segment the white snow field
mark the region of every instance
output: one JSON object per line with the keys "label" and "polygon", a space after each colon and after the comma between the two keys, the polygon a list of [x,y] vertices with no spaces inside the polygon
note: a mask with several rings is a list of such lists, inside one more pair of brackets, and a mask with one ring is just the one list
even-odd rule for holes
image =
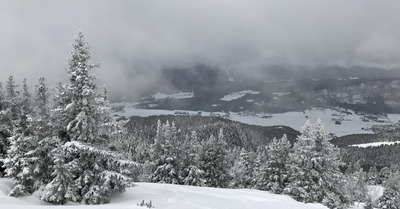
{"label": "white snow field", "polygon": [[243,97],[248,94],[258,94],[261,92],[250,90],[243,90],[245,91],[234,92],[228,95],[226,95],[222,98],[219,100],[226,101],[230,101],[238,99]]}
{"label": "white snow field", "polygon": [[[348,115],[333,109],[313,109],[302,112],[291,112],[272,114],[247,114],[230,112],[228,119],[252,125],[269,126],[277,126],[281,125],[288,126],[296,130],[300,131],[302,127],[307,119],[314,123],[318,118],[322,120],[328,133],[332,133],[338,136],[342,136],[352,134],[372,134],[373,132],[370,128],[374,125],[389,125],[398,122],[400,119],[400,114],[390,114],[387,119],[383,119],[384,122],[377,122],[373,121],[365,122],[362,120],[363,116],[355,114],[354,112],[348,111],[352,114]],[[198,115],[198,111],[175,110],[173,111],[169,110],[151,109],[136,109],[131,106],[133,105],[126,104],[124,111],[112,113],[114,114],[127,117],[134,116],[148,117],[154,115],[174,115],[175,111],[186,112],[192,115]],[[211,112],[201,112],[201,116],[209,116]],[[220,112],[214,112],[214,115],[226,115],[226,113]],[[336,124],[336,121],[340,121],[342,124]]]}
{"label": "white snow field", "polygon": [[362,148],[373,147],[377,147],[383,145],[392,145],[399,144],[400,142],[400,141],[395,141],[393,142],[376,142],[368,143],[360,144],[356,144],[350,145],[350,146]]}
{"label": "white snow field", "polygon": [[124,193],[115,195],[109,204],[99,205],[82,205],[74,203],[68,203],[65,205],[52,205],[39,200],[39,195],[35,194],[31,196],[16,198],[7,196],[13,185],[12,181],[8,179],[0,179],[0,209],[47,209],[54,208],[95,209],[145,209],[148,207],[138,205],[144,200],[145,204],[151,201],[155,209],[268,209],[324,209],[328,208],[320,204],[308,204],[297,202],[288,196],[284,195],[278,195],[263,191],[246,189],[221,189],[213,188],[163,184],[141,183],[137,183],[137,186],[130,188]]}
{"label": "white snow field", "polygon": [[152,97],[157,100],[169,98],[176,99],[183,99],[192,98],[194,97],[194,93],[192,92],[180,92],[172,94],[168,94],[160,93],[159,92],[155,94]]}

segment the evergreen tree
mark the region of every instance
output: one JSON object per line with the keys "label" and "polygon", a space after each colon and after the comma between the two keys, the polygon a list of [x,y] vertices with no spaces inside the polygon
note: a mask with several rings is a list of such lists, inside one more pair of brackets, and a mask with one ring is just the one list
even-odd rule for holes
{"label": "evergreen tree", "polygon": [[289,154],[291,146],[290,142],[288,140],[286,134],[280,139],[274,139],[267,147],[266,154],[267,152],[267,159],[264,165],[264,172],[265,172],[263,185],[265,185],[264,190],[271,191],[274,193],[282,193],[284,188],[285,188],[288,180],[287,168],[286,167],[288,163],[289,158]]}
{"label": "evergreen tree", "polygon": [[72,188],[69,195],[61,195],[56,191],[48,187],[46,187],[44,200],[52,202],[53,199],[57,203],[63,203],[68,200],[90,204],[98,204],[108,202],[110,196],[113,191],[117,191],[121,192],[130,185],[131,178],[127,176],[126,170],[134,169],[135,164],[120,160],[121,157],[106,150],[114,133],[104,128],[106,126],[115,126],[114,121],[110,120],[108,108],[104,105],[108,103],[104,100],[105,96],[97,92],[97,87],[94,82],[95,78],[91,74],[91,70],[98,66],[89,63],[91,57],[88,45],[83,34],[79,32],[74,44],[73,48],[66,72],[69,76],[69,84],[59,84],[55,98],[55,108],[53,111],[53,115],[56,133],[60,139],[60,144],[61,148],[57,149],[60,153],[56,153],[54,163],[64,163],[60,167],[61,171],[66,169],[71,174],[72,178],[63,178],[64,180],[57,180],[58,174],[55,175],[51,184],[53,187],[64,188]]}
{"label": "evergreen tree", "polygon": [[226,142],[224,141],[224,137],[221,128],[220,133],[218,138],[215,138],[212,134],[203,146],[203,150],[201,154],[200,161],[200,166],[204,173],[205,184],[210,187],[214,187],[225,188],[228,186],[229,178],[228,169],[228,165],[226,157]]}
{"label": "evergreen tree", "polygon": [[15,180],[16,185],[13,189],[10,194],[12,196],[18,196],[29,195],[37,189],[40,184],[36,182],[37,178],[34,164],[37,159],[34,155],[32,149],[37,146],[34,131],[31,126],[30,121],[22,117],[15,126],[13,135],[10,139],[10,145],[9,149],[7,153],[7,158],[4,160],[6,176]]}
{"label": "evergreen tree", "polygon": [[175,150],[177,146],[175,136],[176,138],[176,129],[174,123],[171,126],[168,120],[165,124],[161,124],[161,122],[158,122],[157,129],[157,133],[153,147],[153,151],[152,153],[156,169],[149,177],[150,181],[153,182],[176,184],[180,184],[179,168],[179,164]]}
{"label": "evergreen tree", "polygon": [[5,92],[4,92],[2,83],[0,81],[0,176],[1,178],[4,174],[4,165],[3,160],[6,156],[8,147],[9,147],[9,141],[7,138],[10,136],[5,131],[6,127],[3,124],[6,118],[4,116],[4,111],[6,108],[6,103]]}
{"label": "evergreen tree", "polygon": [[376,208],[381,209],[400,209],[400,171],[395,171],[397,172],[392,172],[387,180],[384,185],[385,185],[385,189],[383,194],[378,200],[376,204]]}
{"label": "evergreen tree", "polygon": [[344,192],[344,184],[343,175],[340,170],[339,167],[341,163],[339,156],[339,150],[327,140],[324,127],[319,119],[313,129],[312,125],[307,121],[303,127],[301,133],[293,147],[293,153],[290,154],[289,179],[289,183],[285,190],[285,192],[293,196],[296,200],[306,202],[320,202],[329,207],[330,208],[344,208],[348,202],[347,198]]}
{"label": "evergreen tree", "polygon": [[38,107],[38,115],[42,118],[48,119],[50,116],[50,99],[49,90],[44,77],[40,77],[39,79],[39,83],[35,86],[35,101]]}
{"label": "evergreen tree", "polygon": [[26,77],[23,81],[23,89],[22,96],[21,107],[22,115],[26,115],[27,116],[32,114],[33,113],[32,106],[32,98],[27,82],[27,81]]}
{"label": "evergreen tree", "polygon": [[253,179],[253,172],[254,168],[252,156],[243,147],[240,152],[239,157],[235,162],[233,166],[230,170],[230,171],[232,178],[232,182],[233,180],[231,187],[238,188],[252,188],[254,183]]}
{"label": "evergreen tree", "polygon": [[349,201],[352,203],[357,202],[366,202],[368,198],[368,192],[366,184],[366,177],[367,175],[363,170],[360,165],[360,164],[356,163],[356,164],[349,165],[348,168],[345,173],[346,180],[347,182],[346,187],[347,193],[349,197]]}
{"label": "evergreen tree", "polygon": [[199,163],[199,155],[201,148],[201,146],[198,139],[196,131],[192,131],[189,138],[188,136],[186,140],[185,139],[184,145],[182,151],[184,154],[182,162],[183,164],[182,166],[183,170],[181,175],[183,179],[182,183],[186,185],[197,186],[204,186],[203,172],[200,168]]}

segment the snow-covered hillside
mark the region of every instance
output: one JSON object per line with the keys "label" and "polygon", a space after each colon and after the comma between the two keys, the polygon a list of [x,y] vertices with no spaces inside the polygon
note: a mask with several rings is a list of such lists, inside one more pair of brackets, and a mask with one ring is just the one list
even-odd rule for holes
{"label": "snow-covered hillside", "polygon": [[148,204],[151,200],[155,209],[267,209],[327,209],[320,204],[306,204],[298,202],[285,195],[278,195],[263,191],[246,189],[223,189],[200,187],[185,186],[164,184],[137,183],[137,186],[129,189],[125,193],[114,196],[109,204],[93,206],[91,205],[80,205],[73,203],[68,203],[62,206],[53,205],[52,207],[49,207],[50,204],[38,200],[38,193],[28,197],[16,198],[7,196],[12,186],[12,181],[7,179],[0,179],[0,209],[24,209],[28,208],[33,209],[65,208],[94,209],[109,209],[113,208],[124,209],[143,209],[148,208],[137,205],[143,201]]}

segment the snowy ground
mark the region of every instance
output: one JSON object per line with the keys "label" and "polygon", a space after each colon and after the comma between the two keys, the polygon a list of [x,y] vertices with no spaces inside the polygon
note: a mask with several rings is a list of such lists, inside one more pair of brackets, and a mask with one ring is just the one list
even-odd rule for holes
{"label": "snowy ground", "polygon": [[[353,113],[348,115],[332,109],[314,109],[310,110],[307,110],[303,112],[290,112],[274,114],[250,114],[236,113],[230,112],[229,119],[252,125],[269,126],[283,125],[288,126],[297,130],[300,130],[308,118],[314,124],[319,117],[325,124],[325,126],[328,133],[332,133],[338,136],[342,136],[350,134],[370,134],[374,133],[369,129],[374,125],[389,125],[399,121],[400,119],[400,114],[390,114],[384,122],[373,122],[375,121],[365,122],[361,121],[363,116]],[[149,109],[138,109],[132,108],[132,105],[126,104],[123,112],[113,113],[122,116],[138,116],[145,117],[153,115],[173,115],[175,111],[186,112],[194,115],[198,114],[198,111],[174,110],[176,111]],[[202,116],[209,116],[210,112],[202,112]],[[337,120],[341,121],[341,124],[335,124]],[[214,114],[224,115],[227,113],[215,113]]]}
{"label": "snowy ground", "polygon": [[399,144],[400,142],[400,141],[396,141],[392,142],[374,142],[370,143],[358,144],[351,145],[351,146],[363,148],[370,147],[375,147],[383,145],[392,145]]}
{"label": "snowy ground", "polygon": [[[222,189],[161,184],[141,183],[137,183],[137,186],[129,189],[124,193],[114,196],[109,204],[92,206],[88,205],[81,205],[70,203],[63,206],[52,205],[51,208],[102,209],[109,209],[113,208],[124,209],[145,209],[146,207],[137,206],[144,200],[147,204],[151,200],[155,209],[267,209],[327,209],[320,204],[306,204],[298,202],[285,195],[278,195],[263,191],[246,189]],[[37,194],[28,197],[16,198],[7,196],[12,186],[12,181],[0,178],[0,209],[50,209],[49,204],[39,200]]]}
{"label": "snowy ground", "polygon": [[230,101],[238,99],[243,97],[248,94],[258,94],[261,92],[250,90],[243,90],[245,91],[235,92],[228,95],[226,95],[222,98],[219,100],[226,101]]}
{"label": "snowy ground", "polygon": [[169,94],[159,93],[159,92],[155,94],[152,97],[157,100],[169,98],[174,99],[183,99],[192,98],[194,97],[194,93],[192,92],[180,92],[173,94]]}

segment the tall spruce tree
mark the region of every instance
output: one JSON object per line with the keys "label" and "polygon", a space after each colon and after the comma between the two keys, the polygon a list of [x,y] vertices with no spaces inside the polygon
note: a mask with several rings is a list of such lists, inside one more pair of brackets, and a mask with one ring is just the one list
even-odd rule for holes
{"label": "tall spruce tree", "polygon": [[376,208],[381,209],[400,209],[400,171],[395,171],[397,172],[392,172],[384,184],[385,188],[383,195],[378,199],[376,204]]}
{"label": "tall spruce tree", "polygon": [[[126,187],[130,186],[130,178],[125,171],[132,169],[135,164],[127,161],[120,160],[119,156],[107,150],[109,142],[112,138],[113,133],[104,128],[106,123],[114,123],[109,116],[110,113],[103,95],[97,92],[97,87],[94,81],[95,77],[90,72],[99,65],[90,64],[91,55],[89,51],[89,46],[85,39],[83,33],[79,32],[73,44],[73,48],[66,71],[69,76],[69,84],[58,84],[55,106],[53,114],[56,132],[61,141],[57,150],[59,153],[55,153],[55,163],[61,163],[60,168],[55,170],[51,183],[52,187],[65,188],[68,190],[55,190],[47,186],[44,195],[42,199],[49,202],[63,203],[69,200],[89,204],[97,204],[109,202],[109,197],[113,191],[123,192]],[[64,180],[57,180],[64,176],[64,171],[68,171],[73,178],[61,178]]]}
{"label": "tall spruce tree", "polygon": [[288,173],[287,169],[289,158],[289,154],[291,149],[291,145],[285,134],[281,139],[274,138],[273,141],[269,143],[266,149],[266,162],[262,165],[262,169],[264,173],[259,181],[264,186],[260,189],[271,191],[274,193],[282,193],[284,188],[285,188],[288,181]]}
{"label": "tall spruce tree", "polygon": [[204,173],[203,177],[205,181],[205,185],[212,187],[226,188],[228,186],[229,180],[228,167],[228,163],[226,158],[227,152],[226,154],[227,145],[224,139],[223,133],[221,128],[218,138],[217,138],[212,135],[210,137],[204,144],[200,159],[200,166]]}
{"label": "tall spruce tree", "polygon": [[327,140],[327,139],[324,127],[319,119],[314,127],[307,121],[303,127],[301,133],[293,147],[293,153],[290,154],[289,177],[289,183],[285,190],[285,192],[293,196],[296,200],[304,202],[320,202],[329,207],[330,208],[343,208],[347,206],[348,202],[347,196],[345,195],[344,188],[345,181],[339,167],[341,163],[339,156],[339,150]]}

